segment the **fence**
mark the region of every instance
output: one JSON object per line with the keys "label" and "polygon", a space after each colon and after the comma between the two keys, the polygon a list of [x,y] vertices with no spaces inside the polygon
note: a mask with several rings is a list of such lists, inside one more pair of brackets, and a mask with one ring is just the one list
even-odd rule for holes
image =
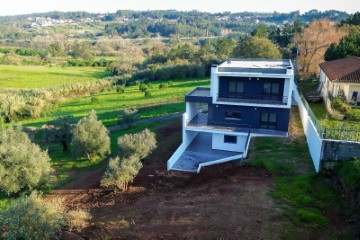
{"label": "fence", "polygon": [[294,93],[294,97],[298,104],[300,114],[302,123],[306,137],[310,154],[315,168],[317,172],[324,166],[327,161],[343,161],[352,159],[354,157],[360,157],[360,131],[357,129],[339,129],[323,128],[308,104],[305,98],[295,88]]}

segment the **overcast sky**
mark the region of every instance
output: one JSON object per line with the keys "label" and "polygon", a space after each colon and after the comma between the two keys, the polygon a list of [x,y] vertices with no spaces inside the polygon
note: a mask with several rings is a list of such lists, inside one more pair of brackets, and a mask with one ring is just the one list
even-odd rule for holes
{"label": "overcast sky", "polygon": [[353,13],[360,10],[360,0],[223,0],[221,1],[201,0],[115,0],[29,0],[0,0],[0,16],[52,11],[78,11],[78,10],[98,13],[113,12],[120,9],[143,10],[154,10],[159,9],[164,10],[168,9],[185,10],[196,10],[210,12],[221,12],[225,11],[236,12],[246,11],[269,12],[277,11],[278,12],[288,12],[298,10],[302,13],[312,9],[317,9],[322,11],[331,9],[345,11],[349,13]]}

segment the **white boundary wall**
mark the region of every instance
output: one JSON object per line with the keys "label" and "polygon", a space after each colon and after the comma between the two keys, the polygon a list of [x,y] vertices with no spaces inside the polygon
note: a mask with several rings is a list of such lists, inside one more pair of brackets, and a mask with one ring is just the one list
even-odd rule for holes
{"label": "white boundary wall", "polygon": [[308,114],[308,112],[303,103],[299,95],[298,91],[295,86],[293,96],[296,101],[297,101],[300,114],[301,120],[308,145],[309,151],[316,171],[317,173],[320,169],[320,165],[322,152],[322,146],[323,142],[316,129]]}

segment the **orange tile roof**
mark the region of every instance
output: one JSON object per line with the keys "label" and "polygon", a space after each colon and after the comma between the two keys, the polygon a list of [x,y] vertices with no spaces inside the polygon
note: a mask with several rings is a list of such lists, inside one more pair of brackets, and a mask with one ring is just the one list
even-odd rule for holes
{"label": "orange tile roof", "polygon": [[347,82],[360,83],[360,58],[352,56],[353,57],[349,57],[321,63],[319,65],[331,82]]}

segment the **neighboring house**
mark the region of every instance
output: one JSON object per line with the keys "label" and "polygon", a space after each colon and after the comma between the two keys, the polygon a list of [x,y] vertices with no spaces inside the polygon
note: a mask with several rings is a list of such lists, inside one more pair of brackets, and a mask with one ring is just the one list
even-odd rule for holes
{"label": "neighboring house", "polygon": [[324,62],[319,65],[321,70],[320,73],[320,83],[321,93],[325,99],[329,99],[329,94],[333,97],[340,97],[344,99],[348,104],[355,106],[360,106],[360,58],[356,57],[349,57],[341,59],[325,62]]}
{"label": "neighboring house", "polygon": [[169,160],[167,166],[168,170],[177,170],[199,172],[201,167],[246,157],[251,136],[272,136],[287,137],[292,95],[294,84],[294,73],[292,64],[290,60],[255,59],[230,59],[218,66],[211,66],[211,88],[196,88],[185,96],[186,106],[186,111],[183,115],[183,142],[177,150]]}

